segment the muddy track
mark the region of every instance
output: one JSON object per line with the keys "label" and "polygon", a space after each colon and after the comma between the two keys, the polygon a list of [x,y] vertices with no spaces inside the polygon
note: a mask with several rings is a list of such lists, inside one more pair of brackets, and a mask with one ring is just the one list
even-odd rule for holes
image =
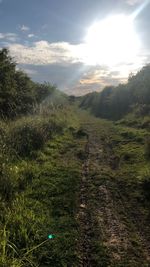
{"label": "muddy track", "polygon": [[[116,218],[112,213],[112,204],[113,202],[108,191],[106,187],[99,187],[98,192],[96,196],[90,193],[90,188],[93,183],[93,176],[91,176],[91,170],[100,172],[103,167],[103,163],[107,161],[103,153],[105,145],[101,141],[97,136],[93,136],[93,133],[88,131],[88,135],[87,140],[85,147],[85,154],[86,156],[82,166],[82,175],[80,191],[79,198],[79,211],[77,217],[78,222],[79,226],[80,237],[78,241],[78,246],[77,246],[79,262],[78,267],[93,267],[98,266],[93,257],[93,238],[95,230],[99,229],[99,233],[97,233],[97,237],[102,233],[105,228],[105,222],[108,226],[108,231],[110,235],[110,246],[117,245],[116,242],[120,243],[117,236],[118,232],[122,232],[123,234],[124,229],[119,223]],[[102,203],[97,209],[93,204],[95,199]],[[124,238],[120,233],[120,239]],[[101,237],[97,238],[102,241]],[[114,255],[116,257],[120,256]]]}
{"label": "muddy track", "polygon": [[89,173],[90,151],[89,144],[89,139],[87,136],[87,141],[85,147],[85,159],[82,166],[82,175],[80,192],[79,199],[79,211],[77,217],[79,225],[80,239],[79,237],[78,245],[79,265],[78,267],[90,267],[91,265],[91,246],[90,237],[92,233],[92,222],[91,215],[89,211],[88,202],[88,193]]}
{"label": "muddy track", "polygon": [[[127,199],[121,195],[119,185],[115,179],[107,178],[107,173],[110,173],[116,170],[119,166],[118,158],[113,154],[113,150],[108,142],[102,140],[100,135],[96,131],[92,130],[92,127],[88,128],[85,127],[86,131],[88,134],[87,140],[85,146],[85,159],[82,166],[82,178],[79,196],[79,210],[77,215],[77,219],[79,226],[79,230],[80,236],[78,242],[77,251],[79,262],[78,267],[92,267],[103,266],[101,262],[101,255],[97,262],[93,255],[96,252],[93,244],[96,240],[102,248],[102,257],[103,255],[103,248],[106,249],[106,254],[104,251],[104,257],[108,257],[109,261],[108,263],[104,263],[104,266],[119,266],[140,267],[143,261],[147,264],[142,266],[150,266],[150,249],[149,244],[146,240],[146,236],[144,236],[142,226],[138,230],[138,224],[133,219],[128,208],[128,199]],[[134,238],[135,236],[138,243],[138,248],[134,242]],[[129,259],[128,263],[125,259]],[[96,231],[96,237],[94,236]]]}
{"label": "muddy track", "polygon": [[[96,267],[97,265],[93,256],[93,241],[95,241],[93,238],[95,230],[97,229],[98,223],[97,217],[95,213],[95,211],[97,212],[94,208],[92,203],[95,198],[95,195],[92,195],[90,189],[92,183],[93,178],[90,173],[91,165],[96,163],[97,165],[97,159],[99,160],[99,158],[97,158],[97,148],[96,150],[94,145],[96,145],[95,141],[93,145],[93,138],[91,134],[87,134],[87,138],[85,146],[85,159],[82,165],[81,184],[79,196],[79,210],[77,215],[77,219],[79,226],[79,230],[80,236],[78,241],[77,250],[77,251],[79,262],[77,267]],[[102,152],[102,150],[98,148],[98,151]],[[94,165],[93,168],[95,168]]]}

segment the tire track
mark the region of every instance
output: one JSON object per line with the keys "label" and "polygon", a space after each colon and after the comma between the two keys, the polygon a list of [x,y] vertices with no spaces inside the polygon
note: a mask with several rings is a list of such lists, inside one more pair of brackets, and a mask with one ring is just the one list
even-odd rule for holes
{"label": "tire track", "polygon": [[[94,128],[92,124],[84,125],[84,127],[88,135],[85,147],[85,152],[86,156],[82,166],[82,178],[79,196],[79,209],[77,219],[79,226],[79,231],[80,235],[77,247],[77,253],[79,261],[78,267],[94,267],[103,266],[103,258],[104,260],[104,266],[120,266],[137,267],[141,266],[142,262],[148,264],[144,266],[148,267],[150,261],[149,246],[146,242],[145,236],[141,234],[137,227],[136,222],[134,222],[127,204],[128,199],[127,199],[124,191],[121,193],[116,171],[119,167],[119,159],[115,154],[112,147],[110,145],[111,139],[108,143],[108,140],[102,139],[101,134],[98,129]],[[98,242],[100,253],[96,251],[93,245],[94,241]],[[112,172],[114,176],[111,177]],[[96,257],[99,261],[95,260]]]}
{"label": "tire track", "polygon": [[79,223],[79,227],[80,237],[78,241],[78,247],[79,263],[78,267],[91,267],[92,265],[92,258],[91,256],[92,254],[91,237],[93,233],[93,221],[89,206],[88,198],[89,198],[88,189],[89,191],[89,179],[90,181],[89,173],[90,153],[89,137],[87,135],[87,141],[85,147],[85,151],[86,157],[83,163],[82,168],[82,175],[80,192],[79,199],[79,211],[77,217]]}

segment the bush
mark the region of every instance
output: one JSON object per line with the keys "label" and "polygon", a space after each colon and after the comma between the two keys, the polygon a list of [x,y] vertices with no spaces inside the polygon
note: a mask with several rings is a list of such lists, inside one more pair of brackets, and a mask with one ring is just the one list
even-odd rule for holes
{"label": "bush", "polygon": [[15,122],[10,128],[8,140],[9,145],[16,151],[19,156],[23,157],[31,155],[33,151],[35,151],[41,149],[47,140],[49,140],[52,136],[52,134],[54,134],[58,132],[61,132],[63,128],[63,124],[59,122],[56,123],[54,119],[45,118],[37,116],[33,117],[29,117],[23,118]]}

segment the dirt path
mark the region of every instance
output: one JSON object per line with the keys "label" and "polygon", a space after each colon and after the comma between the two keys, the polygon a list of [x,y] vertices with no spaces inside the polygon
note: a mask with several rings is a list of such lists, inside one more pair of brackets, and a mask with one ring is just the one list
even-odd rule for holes
{"label": "dirt path", "polygon": [[79,258],[79,267],[81,267],[85,266],[90,267],[91,265],[91,250],[90,237],[92,230],[91,214],[89,213],[88,206],[88,193],[89,167],[90,157],[89,144],[89,140],[87,136],[87,141],[85,147],[85,159],[83,163],[82,172],[82,180],[79,197],[79,204],[78,220],[80,227],[80,237],[78,246]]}
{"label": "dirt path", "polygon": [[114,170],[119,167],[119,163],[118,158],[114,155],[110,144],[109,144],[106,135],[106,140],[103,139],[99,130],[96,125],[89,125],[83,125],[88,137],[85,146],[85,159],[83,163],[82,174],[82,180],[79,197],[79,209],[77,217],[79,228],[80,236],[77,249],[78,251],[79,265],[76,267],[101,267],[110,266],[117,267],[121,266],[136,267],[149,267],[149,245],[144,243],[144,239],[142,234],[140,234],[128,211],[128,206],[125,202],[120,193],[118,185],[111,177],[107,176],[112,174]]}

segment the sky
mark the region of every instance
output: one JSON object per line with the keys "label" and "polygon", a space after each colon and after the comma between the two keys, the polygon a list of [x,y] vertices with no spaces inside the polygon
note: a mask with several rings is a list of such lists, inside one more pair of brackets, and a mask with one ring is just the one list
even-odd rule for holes
{"label": "sky", "polygon": [[150,36],[149,32],[150,26],[150,0],[25,0],[0,0],[0,48],[7,47],[11,55],[17,64],[17,68],[26,72],[34,81],[41,82],[49,82],[56,85],[59,89],[69,94],[80,95],[95,91],[100,91],[106,86],[111,85],[115,85],[126,82],[131,73],[135,73],[150,62]]}

